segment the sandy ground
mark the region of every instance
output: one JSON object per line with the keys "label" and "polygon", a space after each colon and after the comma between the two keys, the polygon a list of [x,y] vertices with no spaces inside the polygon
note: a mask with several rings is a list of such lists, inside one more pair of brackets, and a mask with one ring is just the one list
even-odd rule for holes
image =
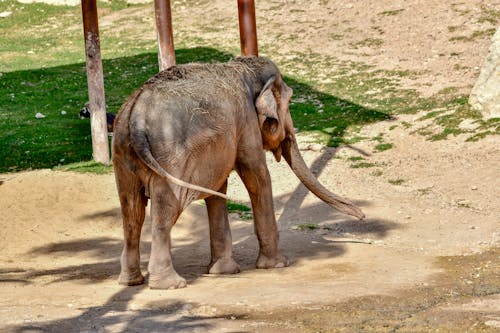
{"label": "sandy ground", "polygon": [[[2,217],[0,275],[0,319],[7,331],[91,332],[154,331],[190,332],[212,330],[216,332],[259,331],[268,325],[264,322],[252,327],[253,320],[241,322],[232,313],[273,312],[284,308],[300,311],[368,295],[394,295],[418,285],[430,284],[440,269],[434,264],[437,256],[480,253],[486,249],[500,246],[499,218],[500,206],[498,169],[500,153],[494,138],[475,143],[463,143],[459,139],[432,143],[398,130],[389,132],[396,148],[372,156],[372,160],[381,164],[382,176],[373,176],[374,168],[352,169],[347,161],[333,157],[353,154],[353,149],[304,151],[305,158],[325,185],[357,202],[367,214],[367,220],[360,222],[339,214],[320,202],[298,183],[286,165],[269,160],[274,186],[276,210],[280,231],[281,250],[293,260],[290,268],[264,271],[253,268],[258,248],[251,221],[241,220],[237,214],[231,215],[236,260],[242,265],[242,273],[234,276],[210,276],[205,273],[209,258],[208,230],[205,209],[200,203],[193,204],[184,214],[174,229],[173,253],[176,269],[189,280],[187,289],[169,291],[150,290],[145,287],[123,287],[116,284],[122,235],[119,207],[112,175],[91,175],[45,170],[3,175],[4,182],[0,187]],[[482,321],[500,320],[500,299],[496,298],[481,305],[490,307]],[[232,198],[248,202],[248,198],[238,178],[232,177],[229,194]],[[143,235],[142,261],[146,269],[150,244],[149,217]],[[297,230],[297,226],[310,223],[319,224],[320,228],[310,231]],[[370,147],[358,143],[355,152],[370,151]],[[403,185],[391,185],[388,179],[405,179]]]}
{"label": "sandy ground", "polygon": [[[354,200],[366,213],[367,219],[361,222],[337,213],[314,197],[298,182],[285,163],[276,163],[269,155],[281,249],[293,262],[289,268],[262,271],[254,268],[258,247],[252,223],[231,213],[235,257],[243,269],[240,274],[229,276],[212,276],[205,274],[209,260],[208,225],[204,206],[200,203],[191,204],[174,229],[173,244],[174,266],[188,281],[188,288],[170,291],[149,290],[146,286],[124,287],[117,284],[122,237],[121,218],[113,175],[94,175],[42,170],[0,175],[0,254],[0,332],[289,332],[322,331],[324,318],[339,316],[336,306],[354,318],[375,321],[377,316],[356,310],[359,302],[379,304],[381,309],[390,309],[390,299],[418,298],[419,288],[436,289],[457,284],[474,284],[475,272],[454,276],[439,262],[443,256],[470,258],[493,271],[493,287],[475,297],[437,298],[429,305],[423,300],[413,313],[430,317],[420,331],[425,332],[445,324],[451,331],[500,330],[499,266],[498,249],[500,245],[500,148],[498,136],[490,136],[478,142],[468,142],[461,136],[431,143],[403,126],[393,127],[404,122],[416,124],[417,114],[364,127],[359,135],[370,137],[383,133],[385,141],[393,143],[393,149],[375,153],[372,142],[362,142],[336,150],[324,147],[319,151],[308,150],[308,137],[299,136],[305,159],[324,184],[335,192]],[[475,1],[453,5],[448,1],[394,1],[384,5],[377,1],[330,1],[322,11],[319,2],[311,2],[310,9],[323,24],[314,25],[311,18],[289,29],[303,28],[309,37],[299,44],[287,43],[287,48],[305,50],[323,41],[325,54],[341,49],[339,57],[358,60],[386,69],[418,70],[425,64],[426,68],[416,85],[429,95],[448,86],[471,88],[488,46],[488,38],[479,38],[473,43],[449,42],[451,26],[461,26],[463,34],[486,28],[486,23],[478,23],[479,13],[476,9],[489,2]],[[349,45],[355,36],[377,30],[371,26],[382,26],[384,47],[371,53]],[[301,5],[300,1],[258,2],[258,13],[286,11],[300,21],[304,12],[290,10]],[[330,17],[343,17],[344,38],[332,36],[332,40],[315,40],[327,35]],[[228,196],[248,204],[248,196],[239,180],[232,176]],[[210,19],[223,21],[235,13],[221,5],[216,17],[205,5],[206,15],[200,15],[200,25]],[[150,250],[150,221],[148,216],[143,233],[142,260],[145,272]],[[353,169],[346,157],[363,155],[374,167]],[[260,43],[280,42],[270,26]],[[448,322],[468,318],[461,330]],[[187,9],[176,6],[176,17],[181,21]],[[189,33],[196,25],[178,27],[179,33]],[[377,331],[398,331],[396,322]],[[318,224],[315,230],[301,230],[300,225]],[[463,65],[458,71],[453,64],[457,56]],[[400,15],[377,14],[402,9]],[[363,326],[345,332],[370,330]],[[343,331],[326,322],[331,331]],[[323,309],[334,309],[326,315]]]}

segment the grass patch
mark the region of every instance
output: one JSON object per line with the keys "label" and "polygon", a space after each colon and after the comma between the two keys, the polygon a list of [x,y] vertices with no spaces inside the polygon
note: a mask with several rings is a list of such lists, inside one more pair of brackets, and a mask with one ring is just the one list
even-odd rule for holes
{"label": "grass patch", "polygon": [[228,211],[229,213],[242,212],[247,212],[251,211],[251,208],[243,204],[231,201],[227,201],[227,205]]}
{"label": "grass patch", "polygon": [[455,36],[448,39],[451,41],[456,41],[469,42],[473,41],[478,38],[485,37],[492,37],[496,30],[495,28],[490,28],[490,29],[478,31],[474,31],[470,36]]}
{"label": "grass patch", "polygon": [[410,128],[411,126],[411,124],[409,122],[405,121],[403,121],[402,123],[401,121],[401,125],[406,129]]}
{"label": "grass patch", "polygon": [[[80,120],[76,114],[88,99],[84,61],[85,57],[81,27],[81,9],[77,6],[51,6],[43,4],[22,4],[12,0],[0,1],[0,12],[13,11],[12,16],[0,19],[0,112],[0,173],[39,168],[49,168],[62,164],[89,161],[92,157],[89,119]],[[294,90],[294,101],[290,108],[295,127],[301,132],[314,133],[320,143],[335,146],[354,143],[368,139],[358,136],[347,138],[350,129],[374,122],[391,119],[394,114],[409,114],[424,110],[431,112],[439,107],[455,111],[451,114],[433,114],[432,118],[444,129],[441,133],[433,133],[432,140],[442,139],[461,132],[458,126],[464,117],[479,119],[479,114],[468,109],[465,96],[455,96],[456,92],[450,91],[433,98],[422,98],[414,89],[401,89],[399,81],[420,75],[416,72],[379,70],[361,63],[339,60],[333,57],[310,52],[295,52],[294,57],[284,58],[279,55],[278,50],[263,45],[263,53],[276,60],[284,75],[284,79]],[[143,37],[144,27],[140,18],[124,16],[116,22],[130,18],[130,27],[119,29],[102,26],[101,38],[107,111],[116,113],[126,97],[157,71],[156,41]],[[188,45],[217,45],[203,35],[184,38],[177,45],[177,63],[225,61],[233,56],[235,48],[188,47]],[[129,6],[123,1],[99,2],[100,17],[111,14],[117,16]],[[478,140],[484,136],[499,133],[499,119],[487,122],[483,121],[471,140]],[[375,47],[381,44],[381,40],[367,38],[361,45]],[[378,13],[382,16],[397,15],[401,10]],[[495,13],[487,13],[483,10],[489,22],[497,17]],[[45,118],[35,119],[36,112],[44,114]],[[473,33],[474,38],[481,36]]]}
{"label": "grass patch", "polygon": [[395,10],[391,10],[385,11],[378,13],[379,16],[394,16],[399,14],[403,12],[405,10],[403,9],[399,9]]}
{"label": "grass patch", "polygon": [[351,156],[353,157],[348,157],[347,160],[350,161],[359,161],[364,160],[364,158],[360,156]]}
{"label": "grass patch", "polygon": [[315,224],[308,223],[306,224],[300,224],[296,226],[296,229],[301,231],[310,230],[315,230],[320,228],[319,226]]}
{"label": "grass patch", "polygon": [[[0,11],[13,10],[12,17],[0,20],[0,45],[2,49],[0,56],[0,70],[3,74],[0,83],[0,172],[53,167],[63,163],[73,163],[91,160],[92,156],[89,119],[81,120],[77,117],[79,109],[88,101],[84,57],[83,38],[81,30],[81,15],[79,7],[50,6],[41,4],[27,5],[8,0],[0,3]],[[314,132],[323,134],[323,142],[331,146],[337,146],[344,143],[344,134],[349,127],[389,118],[386,110],[380,111],[358,104],[347,94],[353,81],[346,72],[346,79],[334,83],[338,89],[327,91],[317,89],[316,82],[298,75],[285,76],[286,82],[294,88],[295,94],[301,101],[290,106],[295,126],[304,132]],[[155,44],[128,33],[102,28],[101,38],[107,111],[115,114],[127,96],[148,78],[157,72],[157,57]],[[233,56],[229,53],[219,49],[201,47],[183,48],[178,46],[176,53],[177,63],[225,61]],[[99,4],[101,13],[111,13],[121,11],[127,6]],[[290,66],[296,68],[302,63],[301,56],[291,60]],[[46,115],[43,119],[34,118],[37,112]],[[345,63],[346,71],[354,65]],[[39,46],[45,43],[59,47]],[[311,61],[307,66],[317,66]],[[305,58],[314,60],[314,56]]]}
{"label": "grass patch", "polygon": [[404,179],[391,179],[393,180],[388,180],[389,183],[393,185],[401,185],[406,182],[405,181]]}
{"label": "grass patch", "polygon": [[228,200],[226,204],[229,213],[237,213],[240,219],[245,220],[251,220],[253,219],[253,215],[251,211],[251,208],[243,204],[236,202]]}
{"label": "grass patch", "polygon": [[375,163],[365,162],[358,162],[360,163],[355,163],[350,165],[351,168],[368,168],[376,166],[376,164]]}
{"label": "grass patch", "polygon": [[350,138],[346,140],[345,139],[345,143],[350,144],[354,144],[362,141],[368,139],[367,137],[363,137],[357,136],[355,137]]}
{"label": "grass patch", "polygon": [[497,26],[500,21],[500,10],[497,10],[493,8],[487,7],[483,5],[481,7],[481,15],[479,19],[478,20],[479,23],[487,22],[494,26]]}
{"label": "grass patch", "polygon": [[374,147],[375,150],[380,152],[388,150],[394,147],[393,146],[391,143],[380,143]]}
{"label": "grass patch", "polygon": [[367,38],[365,39],[355,43],[351,43],[350,45],[354,48],[364,47],[377,48],[383,45],[384,41],[382,39],[376,38]]}
{"label": "grass patch", "polygon": [[432,187],[426,187],[428,188],[417,189],[418,194],[421,195],[427,195],[431,193],[432,189]]}
{"label": "grass patch", "polygon": [[69,171],[83,173],[108,174],[113,173],[113,165],[107,166],[102,164],[94,161],[86,161],[84,162],[80,162],[54,167],[54,170],[63,171]]}

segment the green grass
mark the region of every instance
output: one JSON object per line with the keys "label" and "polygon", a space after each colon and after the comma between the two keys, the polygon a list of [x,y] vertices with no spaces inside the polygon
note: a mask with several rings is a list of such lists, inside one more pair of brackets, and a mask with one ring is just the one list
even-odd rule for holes
{"label": "green grass", "polygon": [[392,10],[384,11],[377,14],[380,16],[394,16],[399,14],[405,10],[403,9],[398,9],[396,10]]}
{"label": "green grass", "polygon": [[359,161],[364,160],[364,158],[360,156],[351,156],[353,157],[348,157],[347,160],[350,161]]}
{"label": "green grass", "polygon": [[[0,172],[23,170],[33,168],[49,168],[57,165],[91,160],[92,152],[89,119],[79,120],[78,112],[88,99],[84,63],[68,65],[3,73],[0,83],[0,145]],[[134,56],[104,60],[106,100],[108,112],[116,113],[126,97],[136,88],[157,71],[157,56],[154,52]],[[214,49],[195,48],[176,50],[177,62],[224,60],[230,55]],[[36,113],[43,113],[46,118],[39,119],[35,118]]]}
{"label": "green grass", "polygon": [[306,224],[301,224],[297,225],[297,229],[302,231],[309,230],[315,230],[319,228],[319,226],[315,224],[308,223]]}
{"label": "green grass", "polygon": [[108,174],[113,172],[113,167],[104,165],[100,163],[93,161],[87,161],[85,162],[79,162],[70,164],[62,165],[55,167],[54,170],[65,171],[70,171],[82,173]]}
{"label": "green grass", "polygon": [[375,150],[380,152],[388,150],[394,147],[393,146],[391,143],[380,143],[374,147]]}
{"label": "green grass", "polygon": [[[41,4],[23,5],[11,0],[0,2],[0,11],[8,10],[13,11],[12,18],[0,20],[0,43],[2,50],[0,57],[0,134],[0,172],[53,167],[58,165],[92,160],[89,119],[82,120],[78,118],[78,111],[88,101],[80,8],[78,7],[58,7]],[[304,102],[291,104],[290,108],[295,126],[301,131],[323,134],[328,144],[334,146],[344,143],[344,134],[349,127],[389,118],[389,114],[356,104],[346,99],[317,89],[313,83],[297,76],[285,76],[286,82],[291,86],[298,97],[315,97]],[[101,36],[107,111],[116,113],[126,97],[149,77],[157,72],[157,57],[155,48],[143,41],[102,29]],[[234,55],[222,50],[204,47],[183,48],[181,42],[176,51],[177,63],[196,62],[226,61]],[[124,9],[125,5],[109,5],[100,3],[99,6],[109,12]],[[45,118],[40,119],[34,118],[37,113],[45,114]],[[318,112],[317,101],[323,106],[323,112]],[[35,34],[39,28],[43,26],[43,33]],[[341,86],[342,90],[347,91],[349,86]],[[61,29],[65,26],[73,29]],[[144,53],[143,49],[152,49]]]}
{"label": "green grass", "polygon": [[387,181],[389,182],[389,183],[393,185],[401,185],[406,181],[403,179],[392,179]]}
{"label": "green grass", "polygon": [[495,28],[490,28],[490,29],[478,31],[474,31],[470,36],[454,36],[449,39],[451,41],[456,41],[471,42],[478,38],[480,38],[486,36],[488,37],[493,36],[496,30]]}
{"label": "green grass", "polygon": [[381,47],[383,44],[383,40],[378,38],[367,38],[358,42],[349,44],[354,48],[365,47],[376,48]]}
{"label": "green grass", "polygon": [[500,21],[500,10],[499,10],[482,5],[480,8],[481,8],[481,16],[477,22],[481,23],[487,22],[494,26],[498,25]]}
{"label": "green grass", "polygon": [[376,166],[376,164],[375,163],[367,162],[358,162],[360,163],[355,163],[350,165],[351,168],[356,168],[354,169],[361,168],[370,168]]}
{"label": "green grass", "polygon": [[251,208],[243,204],[231,201],[228,201],[227,204],[228,211],[229,213],[242,212],[247,212],[251,211]]}
{"label": "green grass", "polygon": [[[0,12],[13,11],[12,16],[0,19],[0,162],[0,173],[39,168],[46,168],[92,160],[89,119],[78,119],[78,110],[88,101],[80,7],[52,6],[41,4],[22,4],[12,0],[0,1]],[[339,60],[332,56],[321,55],[313,52],[294,52],[294,57],[280,58],[276,47],[263,45],[261,53],[276,60],[285,76],[284,80],[295,90],[290,110],[296,128],[315,137],[320,143],[335,146],[350,144],[369,139],[352,135],[354,129],[370,123],[391,119],[394,115],[428,111],[431,118],[442,127],[442,131],[425,134],[432,140],[444,139],[464,132],[457,127],[464,118],[480,119],[479,113],[472,111],[467,103],[467,96],[459,95],[453,87],[433,97],[423,98],[414,90],[400,88],[399,80],[416,78],[420,73],[405,71],[383,71],[361,63]],[[143,37],[144,26],[131,31],[102,27],[101,38],[107,110],[115,114],[126,97],[149,77],[157,72],[156,41]],[[176,45],[177,63],[225,61],[235,55],[237,47],[221,48],[201,35],[183,37]],[[479,122],[479,128],[471,135],[470,140],[478,140],[485,136],[500,133],[500,119]],[[98,4],[102,13],[116,13],[130,6],[121,0]],[[497,13],[483,10],[484,20],[489,22],[497,19]],[[133,22],[141,23],[141,17],[126,17],[133,28]],[[401,10],[379,13],[383,16],[397,15]],[[353,164],[353,167],[368,167],[369,162]],[[367,46],[377,46],[378,41],[367,41]],[[438,109],[452,110],[446,113],[432,112]],[[45,114],[43,119],[34,118],[36,113]],[[404,128],[411,127],[410,123],[401,123]],[[199,45],[214,45],[205,47]]]}
{"label": "green grass", "polygon": [[251,220],[253,219],[253,215],[250,207],[246,206],[246,205],[228,200],[226,204],[229,213],[237,213],[240,219],[245,220]]}

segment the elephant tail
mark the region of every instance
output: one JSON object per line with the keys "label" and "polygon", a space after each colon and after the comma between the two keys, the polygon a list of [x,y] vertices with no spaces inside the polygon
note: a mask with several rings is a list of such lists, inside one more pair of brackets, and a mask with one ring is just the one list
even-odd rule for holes
{"label": "elephant tail", "polygon": [[[168,173],[159,163],[153,155],[151,151],[147,136],[144,116],[144,112],[131,112],[130,119],[130,132],[131,144],[134,150],[143,163],[144,163],[154,172],[160,176],[177,185],[190,189],[204,193],[221,197],[221,198],[228,199],[225,194],[186,182]],[[135,105],[135,101],[131,106]]]}

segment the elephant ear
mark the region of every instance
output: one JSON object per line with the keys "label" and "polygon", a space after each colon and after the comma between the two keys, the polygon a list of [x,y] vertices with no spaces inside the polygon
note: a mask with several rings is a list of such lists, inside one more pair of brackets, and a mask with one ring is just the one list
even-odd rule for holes
{"label": "elephant ear", "polygon": [[260,126],[262,131],[269,132],[267,134],[274,134],[278,128],[279,123],[279,119],[276,100],[272,91],[276,79],[275,75],[267,81],[259,95],[256,100],[255,104],[257,111]]}

